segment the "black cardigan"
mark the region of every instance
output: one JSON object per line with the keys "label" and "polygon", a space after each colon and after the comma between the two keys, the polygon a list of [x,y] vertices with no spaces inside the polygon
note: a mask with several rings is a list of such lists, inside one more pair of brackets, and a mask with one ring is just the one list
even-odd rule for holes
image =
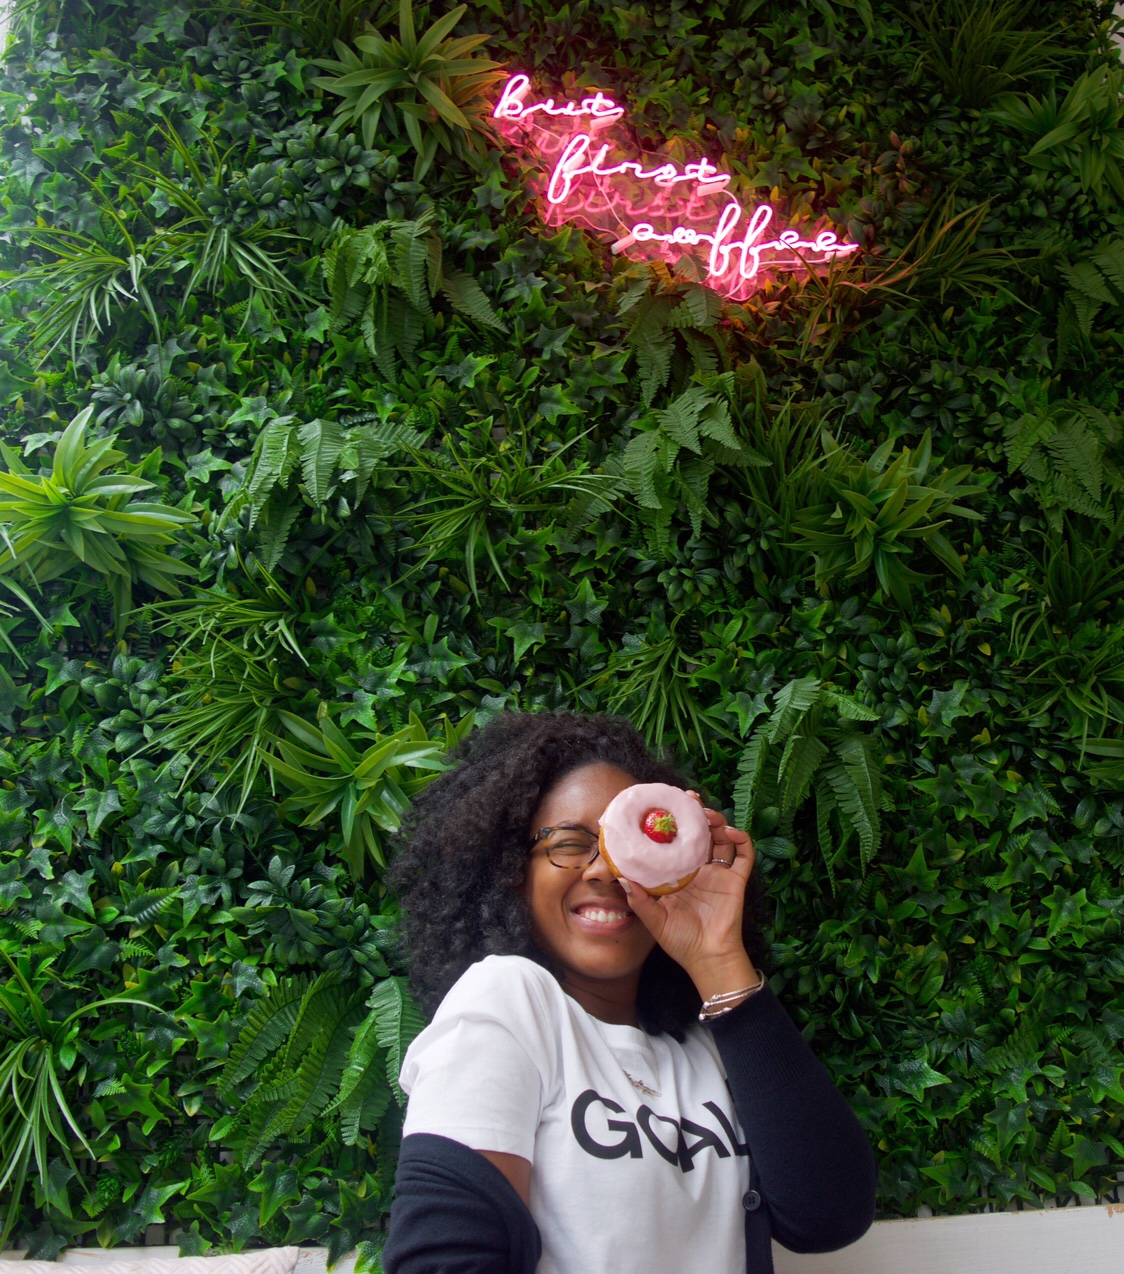
{"label": "black cardigan", "polygon": [[[869,1141],[850,1108],[768,987],[710,1024],[751,1156],[751,1189],[744,1195],[747,1274],[773,1274],[770,1238],[797,1252],[829,1252],[854,1242],[867,1230],[874,1217],[877,1167]],[[386,1274],[532,1274],[541,1254],[541,1241],[532,1216],[502,1173],[481,1155],[448,1138],[419,1133],[403,1140],[390,1219],[390,1235],[381,1257]]]}

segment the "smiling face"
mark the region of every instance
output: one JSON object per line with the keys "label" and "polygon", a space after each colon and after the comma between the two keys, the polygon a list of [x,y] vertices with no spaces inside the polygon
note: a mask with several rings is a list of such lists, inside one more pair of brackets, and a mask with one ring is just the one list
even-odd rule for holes
{"label": "smiling face", "polygon": [[[635,1023],[635,999],[641,968],[656,942],[630,909],[623,891],[601,856],[582,869],[569,870],[553,866],[540,843],[531,851],[523,890],[532,914],[532,933],[538,945],[562,969],[564,989],[593,1015],[607,1021]],[[533,816],[528,841],[543,827],[573,826],[596,834],[600,815],[619,792],[637,782],[633,775],[600,761],[569,772],[550,789]]]}

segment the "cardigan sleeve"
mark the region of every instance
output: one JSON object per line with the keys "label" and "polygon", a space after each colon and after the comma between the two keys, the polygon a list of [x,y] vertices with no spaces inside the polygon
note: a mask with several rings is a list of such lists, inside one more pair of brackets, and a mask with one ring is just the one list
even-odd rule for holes
{"label": "cardigan sleeve", "polygon": [[385,1274],[532,1274],[541,1256],[541,1238],[530,1212],[503,1174],[480,1153],[448,1138],[420,1132],[403,1138],[398,1164],[394,1200],[391,1208],[389,1236],[380,1256]]}
{"label": "cardigan sleeve", "polygon": [[874,1220],[877,1166],[868,1138],[852,1111],[771,990],[767,987],[709,1025],[724,1067],[775,1239],[795,1252],[826,1252],[848,1245],[862,1236]]}

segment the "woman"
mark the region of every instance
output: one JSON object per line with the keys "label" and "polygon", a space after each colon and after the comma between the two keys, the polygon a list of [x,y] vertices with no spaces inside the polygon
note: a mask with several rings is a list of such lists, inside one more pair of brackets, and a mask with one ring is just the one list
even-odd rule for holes
{"label": "woman", "polygon": [[710,809],[712,859],[684,890],[660,899],[611,874],[597,850],[597,820],[614,795],[635,782],[685,783],[650,755],[634,728],[618,718],[541,713],[500,715],[466,741],[458,765],[429,786],[417,803],[395,865],[416,994],[434,1019],[408,1050],[400,1079],[409,1099],[384,1268],[388,1274],[631,1274],[768,1274],[771,1236],[796,1251],[828,1251],[857,1240],[873,1219],[876,1166],[865,1133],[758,972],[759,938],[744,905],[754,859],[750,838]]}

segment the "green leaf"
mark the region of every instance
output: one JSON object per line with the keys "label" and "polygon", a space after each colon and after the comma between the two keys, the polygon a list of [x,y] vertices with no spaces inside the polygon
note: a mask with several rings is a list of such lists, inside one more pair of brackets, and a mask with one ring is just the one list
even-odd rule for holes
{"label": "green leaf", "polygon": [[397,1081],[406,1049],[422,1028],[424,1024],[420,1014],[410,998],[403,978],[392,977],[378,983],[367,1002],[374,1014],[377,1043],[387,1052],[387,1074],[400,1106],[405,1103],[405,1096]]}

